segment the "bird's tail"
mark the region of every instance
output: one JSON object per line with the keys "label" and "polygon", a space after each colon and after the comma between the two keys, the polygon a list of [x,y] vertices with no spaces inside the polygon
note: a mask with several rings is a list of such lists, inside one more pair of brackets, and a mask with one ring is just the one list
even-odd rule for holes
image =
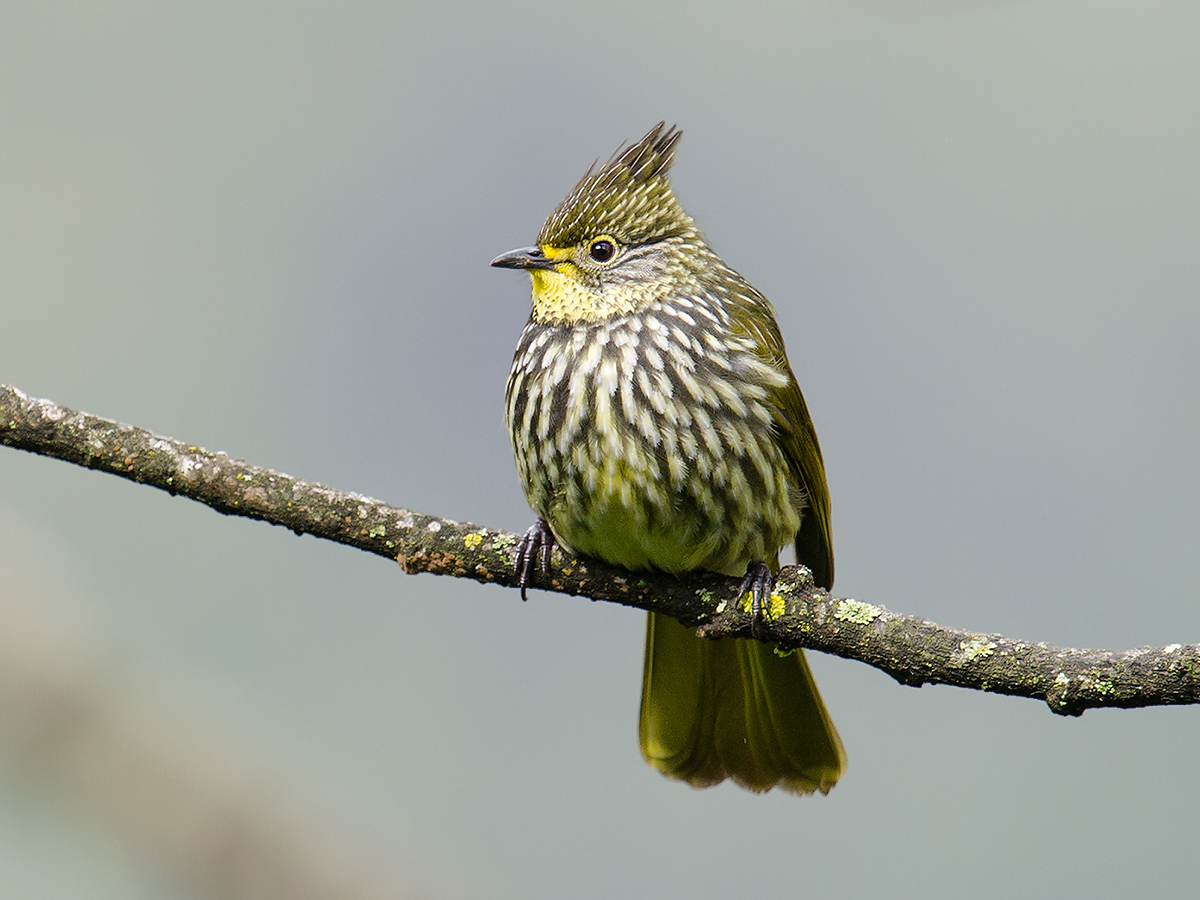
{"label": "bird's tail", "polygon": [[697,638],[693,630],[666,616],[649,614],[640,722],[640,745],[647,761],[666,775],[699,787],[713,785],[730,776],[740,785],[758,793],[776,786],[793,793],[829,792],[846,766],[842,744],[820,696],[802,650],[781,657],[773,647],[753,640],[729,639],[713,641]]}

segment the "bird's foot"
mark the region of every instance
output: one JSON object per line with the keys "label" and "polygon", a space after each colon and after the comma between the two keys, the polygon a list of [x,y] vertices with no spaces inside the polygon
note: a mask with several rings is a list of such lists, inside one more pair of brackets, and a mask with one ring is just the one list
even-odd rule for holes
{"label": "bird's foot", "polygon": [[738,596],[739,600],[749,591],[751,595],[751,633],[756,637],[760,636],[765,613],[768,608],[769,600],[775,584],[775,577],[765,562],[760,560],[750,564],[739,587]]}
{"label": "bird's foot", "polygon": [[535,571],[544,576],[548,574],[552,551],[556,544],[555,538],[545,520],[539,519],[530,526],[517,543],[514,567],[519,583],[522,600],[527,600],[527,588],[530,584]]}

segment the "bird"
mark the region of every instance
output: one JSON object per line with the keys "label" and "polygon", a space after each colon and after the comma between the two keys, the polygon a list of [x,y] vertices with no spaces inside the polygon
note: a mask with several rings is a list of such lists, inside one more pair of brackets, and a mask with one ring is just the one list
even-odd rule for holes
{"label": "bird", "polygon": [[[630,570],[684,574],[707,571],[741,578],[741,598],[750,592],[757,622],[772,589],[781,551],[791,544],[819,587],[832,587],[834,570],[827,480],[814,426],[787,356],[772,304],[713,250],[677,199],[668,177],[682,131],[661,121],[639,140],[621,147],[605,162],[596,161],[541,226],[536,244],[500,255],[492,266],[528,271],[532,282],[532,311],[518,342],[506,387],[505,416],[520,482],[537,519],[517,544],[515,565],[522,593],[549,564],[552,547]],[[728,779],[753,792],[828,793],[845,769],[845,752],[801,649],[786,654],[751,638],[704,639],[672,618],[652,612],[648,616],[639,727],[641,754],[664,775],[703,788]]]}

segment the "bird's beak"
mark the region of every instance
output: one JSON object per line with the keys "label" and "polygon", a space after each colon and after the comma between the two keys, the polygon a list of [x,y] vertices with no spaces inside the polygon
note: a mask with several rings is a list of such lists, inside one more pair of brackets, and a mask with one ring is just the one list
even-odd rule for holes
{"label": "bird's beak", "polygon": [[556,265],[556,261],[548,259],[540,247],[532,246],[511,251],[500,255],[491,262],[491,266],[514,269],[551,269]]}

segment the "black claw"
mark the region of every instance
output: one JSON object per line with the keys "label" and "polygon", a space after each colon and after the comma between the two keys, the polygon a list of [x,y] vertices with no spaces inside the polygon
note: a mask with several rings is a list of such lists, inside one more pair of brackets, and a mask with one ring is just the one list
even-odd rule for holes
{"label": "black claw", "polygon": [[518,542],[515,556],[514,569],[519,581],[522,600],[527,600],[527,588],[536,569],[540,575],[545,576],[549,573],[552,552],[556,542],[548,525],[544,520],[540,519],[530,526]]}
{"label": "black claw", "polygon": [[752,632],[756,637],[760,635],[765,609],[775,585],[775,577],[765,562],[760,560],[750,564],[738,590],[739,602],[748,590],[751,594],[751,624]]}

